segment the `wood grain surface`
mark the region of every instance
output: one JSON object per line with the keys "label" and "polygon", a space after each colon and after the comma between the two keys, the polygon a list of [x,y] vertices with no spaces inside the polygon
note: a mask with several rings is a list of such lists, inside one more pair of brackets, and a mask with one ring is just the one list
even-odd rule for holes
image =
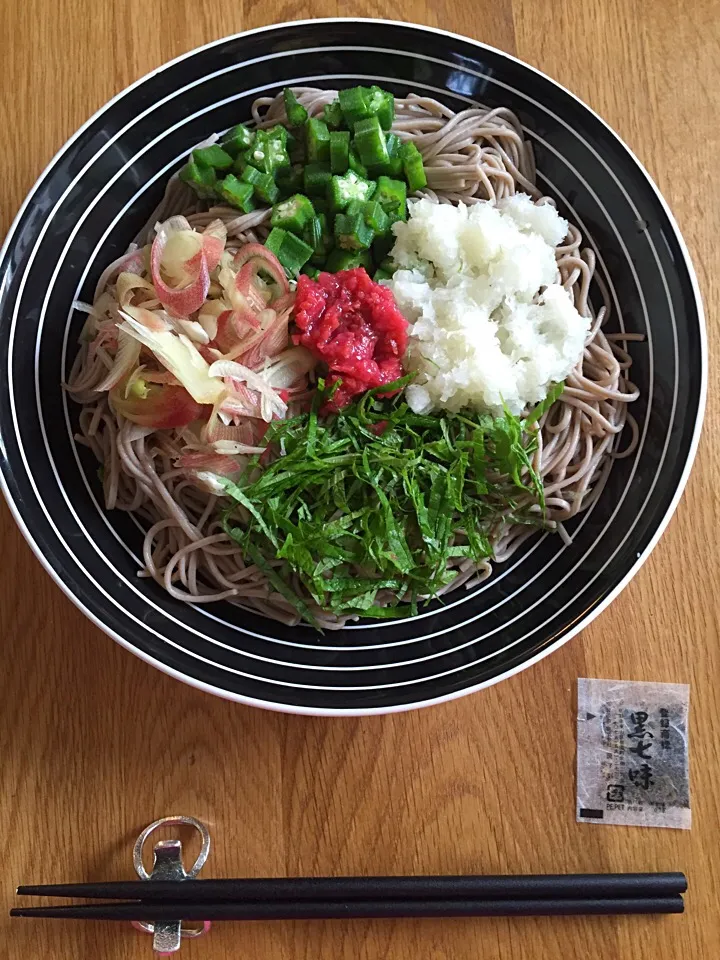
{"label": "wood grain surface", "polygon": [[[216,925],[209,937],[182,947],[182,956],[218,960],[356,960],[435,958],[506,960],[606,957],[616,960],[708,960],[719,955],[720,667],[718,616],[718,504],[720,397],[717,366],[711,362],[709,405],[703,441],[686,494],[658,547],[624,594],[586,631],[541,664],[481,694],[425,711],[385,718],[327,720],[280,716],[220,701],[170,680],[116,646],[80,614],[42,571],[3,505],[1,515],[0,633],[4,641],[0,675],[0,960],[126,960],[150,955],[150,940],[121,925],[8,921],[16,883],[131,878],[131,844],[142,826],[162,815],[189,812],[209,823],[215,841],[206,876],[383,873],[544,872],[683,869],[690,878],[685,917]],[[0,231],[4,231],[40,171],[68,136],[109,97],[151,69],[200,43],[275,20],[336,15],[402,18],[458,31],[497,46],[543,69],[588,102],[621,134],[649,169],[675,212],[695,260],[708,312],[711,358],[718,345],[720,204],[714,166],[720,153],[720,5],[714,0],[585,0],[581,5],[540,0],[418,0],[403,6],[372,0],[352,5],[334,2],[141,0],[1,0],[0,5],[0,126],[6,139],[0,154]],[[575,824],[575,680],[580,676],[690,682],[693,828],[688,832]]]}

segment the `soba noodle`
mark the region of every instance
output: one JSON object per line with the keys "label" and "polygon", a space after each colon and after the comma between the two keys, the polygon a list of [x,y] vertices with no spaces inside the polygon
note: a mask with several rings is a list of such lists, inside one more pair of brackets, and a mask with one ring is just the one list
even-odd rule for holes
{"label": "soba noodle", "polygon": [[[296,610],[268,585],[265,575],[244,560],[241,550],[223,531],[218,516],[218,498],[196,487],[174,464],[184,443],[175,431],[141,428],[111,411],[106,394],[95,391],[113,361],[101,345],[91,352],[82,344],[69,379],[69,389],[81,405],[79,442],[89,447],[102,464],[105,507],[128,511],[146,522],[141,576],[151,576],[177,599],[198,603],[225,600],[246,606],[263,615],[292,624],[298,621]],[[605,331],[611,307],[603,284],[595,278],[604,303],[593,315],[588,292],[595,268],[594,252],[582,246],[581,232],[571,225],[563,243],[555,251],[563,286],[571,292],[578,312],[593,318],[582,358],[566,381],[564,392],[540,420],[539,442],[533,465],[544,485],[548,525],[566,536],[561,524],[592,504],[599,496],[614,459],[629,455],[636,446],[638,429],[626,406],[639,395],[627,376],[631,361],[624,344],[635,337]],[[476,107],[456,113],[433,99],[412,95],[396,101],[395,134],[416,144],[423,157],[429,187],[420,194],[440,203],[471,203],[526,192],[539,203],[550,202],[536,188],[533,156],[517,118],[508,109]],[[264,238],[269,231],[269,208],[242,215],[225,205],[208,208],[175,176],[170,180],[165,195],[130,249],[151,241],[155,222],[182,213],[193,227],[200,229],[216,218],[222,219],[228,230],[228,248]],[[493,532],[495,561],[505,561],[537,527],[501,523]],[[491,564],[457,560],[457,578],[440,592],[473,586],[491,574]],[[251,108],[258,128],[286,120],[282,97],[257,99]],[[313,116],[336,97],[335,91],[296,87],[298,99]],[[107,267],[97,286],[96,299],[107,293],[123,259]],[[346,621],[312,606],[321,628],[340,628]],[[630,439],[619,451],[619,436],[628,423]],[[378,605],[396,599],[378,594]],[[290,584],[300,593],[305,593],[299,583]]]}

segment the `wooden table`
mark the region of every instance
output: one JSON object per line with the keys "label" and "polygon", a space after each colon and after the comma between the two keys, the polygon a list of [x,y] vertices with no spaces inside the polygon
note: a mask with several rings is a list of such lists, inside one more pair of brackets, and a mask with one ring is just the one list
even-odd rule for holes
{"label": "wooden table", "polygon": [[[480,694],[426,711],[384,718],[328,720],[275,715],[217,700],[166,678],[113,644],[83,617],[47,578],[3,507],[2,528],[0,719],[0,959],[123,960],[150,955],[150,940],[118,925],[7,921],[16,882],[129,877],[131,843],[144,824],[172,812],[192,813],[210,824],[215,842],[207,875],[517,872],[685,869],[691,881],[686,916],[661,918],[320,923],[216,925],[209,938],[182,947],[187,958],[290,960],[450,958],[454,960],[551,960],[592,956],[630,960],[716,957],[720,934],[718,837],[720,776],[718,577],[718,367],[711,364],[710,399],[704,439],[686,495],[658,548],[623,595],[582,635],[532,669]],[[110,96],[162,62],[208,40],[270,21],[305,16],[400,16],[474,36],[519,56],[571,88],[610,122],[648,167],[673,208],[693,254],[706,301],[712,348],[718,344],[720,206],[716,174],[720,143],[720,15],[714,0],[587,0],[579,5],[550,0],[419,0],[400,9],[382,0],[350,5],[321,0],[310,4],[166,0],[99,3],[88,0],[8,0],[0,6],[2,49],[0,228],[4,231],[37,175],[65,139]],[[693,831],[689,832],[575,824],[575,685],[578,676],[648,679],[691,683]]]}

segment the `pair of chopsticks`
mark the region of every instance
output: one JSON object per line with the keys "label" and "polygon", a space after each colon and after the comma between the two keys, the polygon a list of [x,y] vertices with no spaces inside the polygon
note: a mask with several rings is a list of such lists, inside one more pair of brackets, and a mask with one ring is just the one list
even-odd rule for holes
{"label": "pair of chopsticks", "polygon": [[128,902],[14,908],[9,913],[15,917],[171,922],[181,920],[265,920],[514,916],[546,916],[683,913],[687,880],[681,872],[592,875],[373,877],[140,881],[20,886],[17,894]]}

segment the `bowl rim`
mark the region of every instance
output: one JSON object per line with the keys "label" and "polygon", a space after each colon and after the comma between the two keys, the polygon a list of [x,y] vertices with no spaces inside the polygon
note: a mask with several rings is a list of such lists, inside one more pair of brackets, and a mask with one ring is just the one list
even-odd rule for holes
{"label": "bowl rim", "polygon": [[641,568],[665,531],[683,494],[696,457],[706,408],[708,384],[708,361],[707,328],[702,296],[696,272],[686,243],[669,205],[644,165],[630,147],[604,119],[577,95],[541,70],[515,56],[489,44],[455,32],[418,23],[381,18],[327,17],[285,21],[234,33],[195,47],[148,72],[120,91],[91,115],[56,152],[34,182],[18,211],[0,248],[0,263],[4,259],[19,223],[47,174],[89,126],[123,97],[152,77],[197,54],[241,37],[304,25],[330,23],[379,23],[442,35],[493,53],[541,77],[563,92],[592,115],[625,151],[642,174],[659,202],[677,241],[692,289],[699,330],[701,372],[697,412],[689,449],[679,482],[668,507],[650,541],[620,582],[583,618],[554,642],[522,663],[487,680],[441,696],[409,703],[379,707],[339,708],[308,707],[263,700],[232,692],[189,676],[144,652],[102,622],[69,588],[41,551],[10,492],[4,473],[0,470],[0,488],[16,524],[42,566],[61,590],[86,617],[123,648],[156,669],[190,686],[226,700],[275,712],[308,716],[338,717],[383,715],[405,712],[452,701],[490,687],[527,669],[557,650],[583,630],[611,604]]}

